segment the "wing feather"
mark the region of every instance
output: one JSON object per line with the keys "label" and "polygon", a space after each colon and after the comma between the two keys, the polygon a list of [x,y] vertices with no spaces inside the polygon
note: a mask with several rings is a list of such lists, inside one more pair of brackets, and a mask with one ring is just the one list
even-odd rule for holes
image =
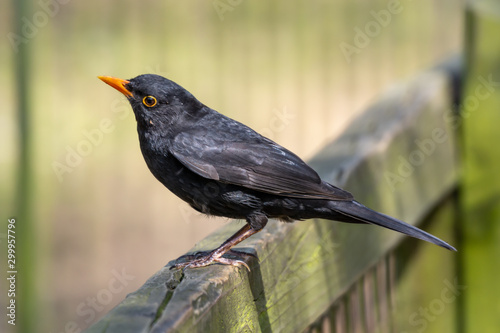
{"label": "wing feather", "polygon": [[272,141],[262,137],[251,142],[243,141],[233,141],[213,135],[207,135],[203,136],[198,133],[182,132],[174,138],[170,151],[180,162],[192,171],[205,178],[242,186],[254,190],[282,196],[316,199],[343,200],[352,200],[352,195],[348,192],[322,181],[317,173],[296,155]]}

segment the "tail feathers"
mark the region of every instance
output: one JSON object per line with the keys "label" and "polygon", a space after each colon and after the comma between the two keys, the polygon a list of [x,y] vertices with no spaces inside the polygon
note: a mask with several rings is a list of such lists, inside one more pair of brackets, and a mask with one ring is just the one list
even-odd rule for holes
{"label": "tail feathers", "polygon": [[433,243],[449,250],[456,251],[456,249],[447,243],[432,235],[404,222],[381,213],[374,211],[355,201],[331,201],[331,208],[341,214],[350,217],[355,220],[361,221],[366,223],[378,225],[389,229],[403,233],[409,236]]}

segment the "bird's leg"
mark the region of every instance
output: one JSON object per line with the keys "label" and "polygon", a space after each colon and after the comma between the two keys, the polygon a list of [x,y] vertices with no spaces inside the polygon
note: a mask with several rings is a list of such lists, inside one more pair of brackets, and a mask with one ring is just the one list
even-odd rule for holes
{"label": "bird's leg", "polygon": [[229,251],[233,247],[247,238],[253,235],[261,230],[263,228],[254,228],[248,223],[228,239],[220,246],[216,250],[211,251],[207,254],[192,260],[174,265],[173,268],[182,268],[184,269],[189,268],[202,267],[207,266],[215,262],[236,266],[243,265],[250,271],[250,269],[246,263],[242,260],[222,258],[222,256]]}

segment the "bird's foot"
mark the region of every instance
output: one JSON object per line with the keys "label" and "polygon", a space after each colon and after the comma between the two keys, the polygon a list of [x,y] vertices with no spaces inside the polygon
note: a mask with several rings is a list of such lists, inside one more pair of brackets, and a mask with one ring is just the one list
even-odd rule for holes
{"label": "bird's foot", "polygon": [[208,252],[199,252],[194,255],[182,256],[177,260],[187,258],[188,260],[184,262],[176,264],[170,268],[181,268],[183,271],[187,268],[192,268],[208,266],[213,263],[220,263],[225,265],[240,266],[244,266],[250,272],[250,268],[244,261],[237,259],[222,258],[225,253],[231,253],[239,255],[246,255],[255,256],[255,255],[231,250],[231,248],[247,238],[261,230],[262,229],[252,229],[251,225],[247,223],[238,231],[215,250]]}
{"label": "bird's foot", "polygon": [[[185,255],[180,257],[176,261],[187,259],[187,261],[176,264],[169,269],[182,269],[183,271],[188,268],[192,268],[203,267],[210,265],[214,263],[220,263],[225,265],[240,266],[244,266],[249,272],[251,268],[242,260],[237,259],[223,258],[221,253],[216,250],[212,251],[208,251],[198,252],[193,255]],[[255,255],[247,253],[236,251],[231,250],[225,253],[240,255],[242,254],[256,257]]]}

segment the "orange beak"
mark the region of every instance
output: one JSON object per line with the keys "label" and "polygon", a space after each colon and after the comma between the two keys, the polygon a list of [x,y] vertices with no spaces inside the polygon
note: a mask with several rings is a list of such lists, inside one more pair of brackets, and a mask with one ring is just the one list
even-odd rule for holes
{"label": "orange beak", "polygon": [[126,87],[125,89],[125,85],[129,83],[129,81],[113,77],[107,76],[98,76],[98,78],[112,87],[116,89],[128,97],[133,97],[133,94]]}

